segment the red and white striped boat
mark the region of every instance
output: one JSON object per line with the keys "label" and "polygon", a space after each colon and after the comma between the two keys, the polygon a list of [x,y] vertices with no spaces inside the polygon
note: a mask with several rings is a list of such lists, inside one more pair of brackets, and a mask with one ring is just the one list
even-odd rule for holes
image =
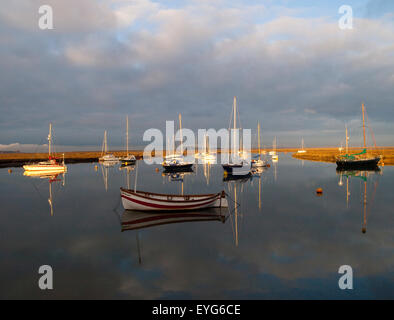
{"label": "red and white striped boat", "polygon": [[128,210],[151,211],[186,211],[217,207],[228,207],[227,199],[226,199],[224,190],[218,193],[199,195],[184,195],[162,194],[140,191],[133,191],[129,189],[120,188],[122,202],[124,209]]}
{"label": "red and white striped boat", "polygon": [[211,208],[203,211],[205,212],[194,211],[190,212],[172,212],[150,213],[135,211],[125,210],[121,217],[121,231],[140,229],[169,224],[180,223],[194,222],[203,221],[219,221],[224,223],[227,217],[221,213],[223,212],[219,209]]}

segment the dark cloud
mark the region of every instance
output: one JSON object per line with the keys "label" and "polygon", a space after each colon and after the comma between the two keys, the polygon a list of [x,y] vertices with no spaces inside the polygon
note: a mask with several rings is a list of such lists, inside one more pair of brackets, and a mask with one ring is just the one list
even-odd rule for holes
{"label": "dark cloud", "polygon": [[33,23],[23,24],[34,8],[15,1],[19,10],[11,11],[1,8],[0,37],[0,111],[0,143],[39,143],[46,136],[47,124],[52,120],[57,136],[57,145],[100,145],[104,129],[109,130],[109,145],[119,146],[123,143],[125,115],[129,114],[133,145],[141,145],[143,132],[150,127],[164,129],[165,120],[177,119],[178,113],[182,113],[185,126],[192,129],[227,127],[233,96],[237,94],[243,127],[255,128],[259,119],[262,124],[264,141],[269,145],[275,135],[279,137],[279,146],[298,144],[303,135],[307,145],[338,145],[343,134],[344,122],[359,124],[361,101],[365,102],[379,145],[391,143],[393,112],[394,59],[392,54],[393,24],[385,19],[357,19],[356,28],[350,31],[338,30],[337,22],[318,18],[275,17],[268,22],[253,24],[247,21],[259,11],[265,16],[270,14],[264,6],[224,8],[219,9],[208,2],[172,8],[145,0],[139,0],[128,6],[121,2],[104,1],[99,5],[93,1],[87,1],[81,8],[78,2],[65,6],[53,0],[55,31],[42,31]]}

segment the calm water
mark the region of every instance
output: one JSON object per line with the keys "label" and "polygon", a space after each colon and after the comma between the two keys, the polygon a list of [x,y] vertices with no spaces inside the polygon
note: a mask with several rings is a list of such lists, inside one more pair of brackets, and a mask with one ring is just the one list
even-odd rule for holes
{"label": "calm water", "polygon": [[[182,178],[184,194],[216,192],[224,188],[241,205],[236,209],[230,201],[230,209],[220,213],[227,216],[225,222],[212,221],[177,223],[121,232],[122,206],[120,202],[119,186],[127,186],[127,172],[115,167],[105,170],[93,163],[68,165],[68,173],[54,181],[23,176],[23,168],[14,168],[10,175],[6,169],[0,169],[0,199],[1,203],[0,226],[0,298],[140,298],[145,299],[168,298],[247,298],[251,299],[274,298],[394,298],[394,212],[393,208],[394,168],[386,167],[378,174],[369,174],[367,180],[367,212],[365,225],[363,209],[364,180],[357,176],[340,177],[336,172],[335,165],[296,160],[280,153],[279,163],[248,181],[222,182],[223,172],[221,166],[212,166],[209,171],[200,166]],[[148,166],[139,161],[137,189],[155,192],[181,193],[182,183],[155,171],[156,166]],[[45,264],[52,266],[54,273],[54,291],[41,291],[38,287],[38,267]],[[338,268],[342,265],[352,265],[354,276],[354,290],[341,291],[338,286]],[[136,169],[129,173],[129,184],[133,189]],[[315,194],[316,187],[323,187],[324,193],[320,197]],[[51,184],[53,215],[48,201]],[[367,233],[361,233],[364,226]]]}

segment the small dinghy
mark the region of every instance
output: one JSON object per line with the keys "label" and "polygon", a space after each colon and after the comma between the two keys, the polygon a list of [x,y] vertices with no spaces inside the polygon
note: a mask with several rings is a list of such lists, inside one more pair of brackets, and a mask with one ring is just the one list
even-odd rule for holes
{"label": "small dinghy", "polygon": [[198,195],[185,195],[163,194],[133,190],[122,188],[120,188],[122,202],[124,209],[128,210],[151,211],[183,211],[196,210],[208,208],[215,208],[228,207],[226,196],[224,191],[217,193]]}

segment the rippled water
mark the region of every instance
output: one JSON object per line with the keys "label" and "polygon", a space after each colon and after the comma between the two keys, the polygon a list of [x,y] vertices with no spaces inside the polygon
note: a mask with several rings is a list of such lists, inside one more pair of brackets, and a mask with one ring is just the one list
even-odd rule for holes
{"label": "rippled water", "polygon": [[[172,193],[198,193],[216,192],[225,189],[232,199],[237,199],[238,207],[231,200],[229,210],[210,211],[214,217],[222,215],[223,219],[166,224],[136,230],[122,231],[121,221],[125,218],[119,195],[119,187],[129,185],[134,188],[136,170],[130,171],[127,182],[127,172],[116,167],[105,169],[94,163],[68,165],[68,173],[53,180],[25,177],[22,168],[14,168],[11,174],[5,169],[0,169],[0,199],[1,203],[0,226],[0,298],[140,298],[144,299],[167,298],[288,298],[394,298],[394,212],[392,203],[394,168],[386,167],[379,173],[367,173],[354,172],[342,176],[336,173],[335,165],[297,160],[281,153],[278,164],[247,181],[223,182],[223,169],[219,166],[197,166],[193,173],[175,177],[163,176],[159,166],[148,166],[139,160],[137,188],[146,191]],[[41,291],[38,287],[38,268],[42,265],[51,265],[54,272],[54,290]],[[338,285],[340,265],[350,265],[353,269],[353,290],[340,290]],[[367,192],[366,217],[363,206],[365,185]],[[317,187],[323,188],[323,196],[317,196],[315,192]],[[51,190],[52,196],[52,213],[49,200]]]}

